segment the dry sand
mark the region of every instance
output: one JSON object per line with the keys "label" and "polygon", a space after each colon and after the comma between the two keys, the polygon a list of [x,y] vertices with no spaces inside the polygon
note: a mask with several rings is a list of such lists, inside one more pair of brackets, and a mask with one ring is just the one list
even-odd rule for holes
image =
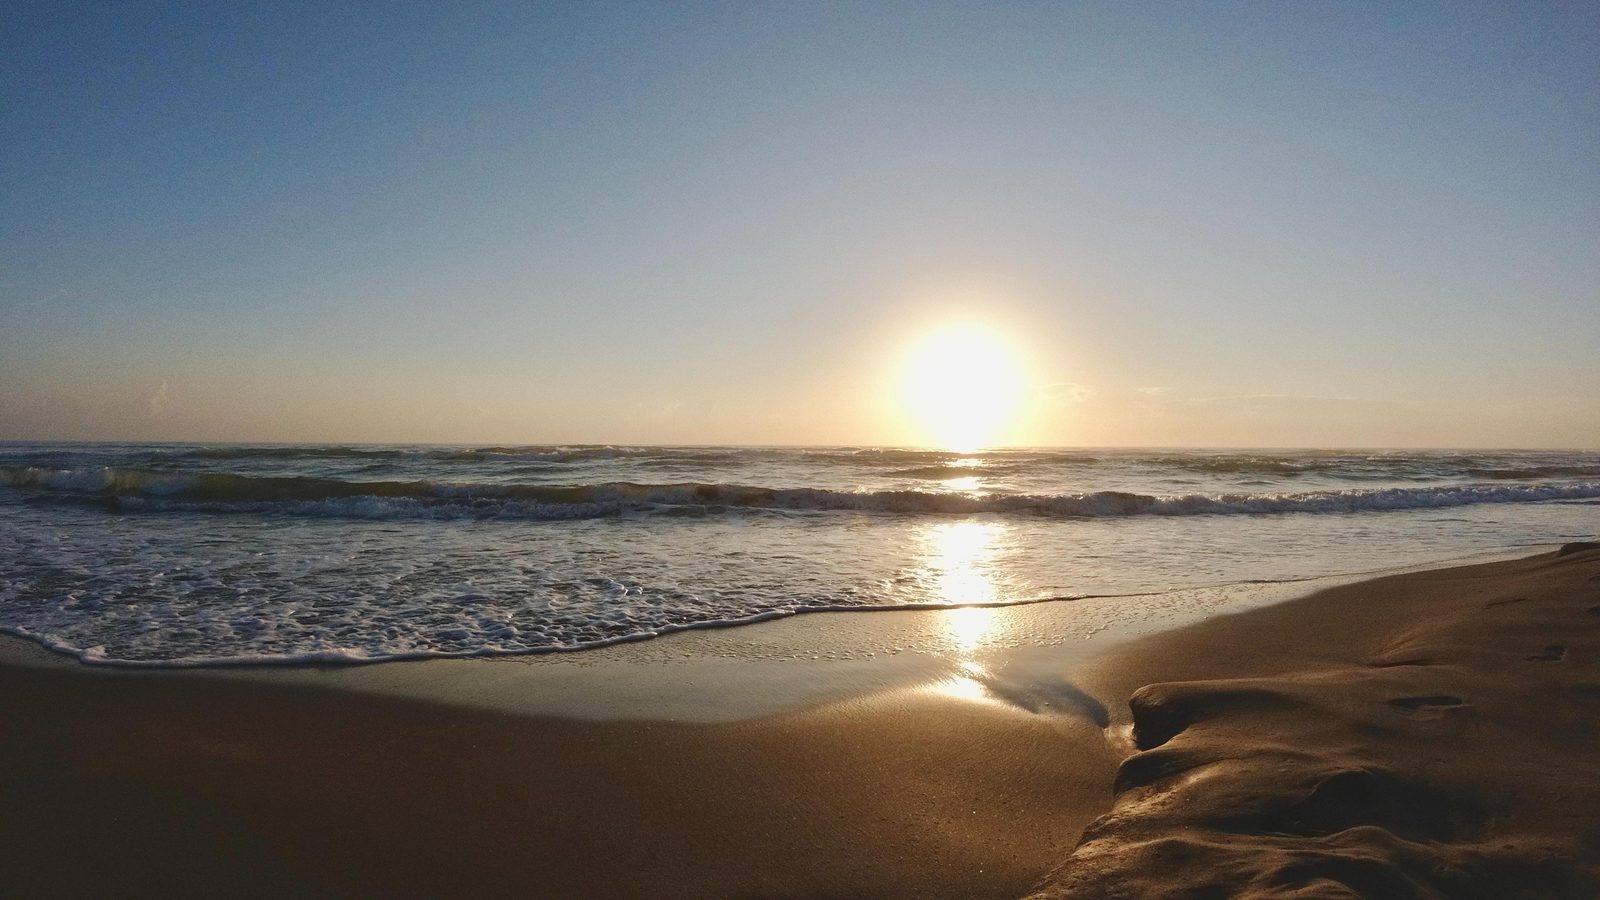
{"label": "dry sand", "polygon": [[[13,894],[435,896],[499,891],[522,896],[1085,896],[1595,897],[1600,894],[1600,778],[1592,761],[1600,721],[1600,549],[1373,580],[1124,644],[1086,662],[1064,649],[1052,671],[1049,646],[1030,648],[1025,665],[985,659],[986,676],[929,690],[901,685],[737,722],[595,721],[505,712],[360,691],[375,673],[449,671],[399,664],[318,674],[320,685],[199,673],[113,673],[65,664],[0,664],[0,853]],[[718,665],[712,678],[737,679],[738,666]]]}
{"label": "dry sand", "polygon": [[1078,849],[1049,879],[1037,897],[1368,897],[1595,898],[1600,890],[1600,545],[1584,544],[1521,561],[1408,574],[1330,590],[1296,602],[1217,619],[1143,641],[1080,675],[1088,690],[1131,698],[1117,724],[1131,725],[1135,752],[1118,767],[1112,811],[1091,825]]}

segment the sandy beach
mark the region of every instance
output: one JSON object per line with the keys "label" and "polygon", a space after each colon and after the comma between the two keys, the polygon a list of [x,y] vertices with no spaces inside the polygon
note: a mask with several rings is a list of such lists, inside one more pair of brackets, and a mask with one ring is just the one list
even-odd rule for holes
{"label": "sandy beach", "polygon": [[1570,544],[1561,551],[1520,561],[1409,574],[1363,583],[1153,637],[1082,675],[1090,689],[1128,695],[1123,711],[1137,751],[1119,765],[1112,811],[1091,825],[1073,856],[1049,880],[1042,896],[1135,897],[1180,890],[1199,896],[1588,897],[1600,890],[1600,786],[1592,762],[1600,721],[1600,544]]}
{"label": "sandy beach", "polygon": [[1600,890],[1600,254],[1600,16],[1595,3],[372,3],[10,3],[0,33],[0,746],[0,898],[705,898],[1598,900]]}
{"label": "sandy beach", "polygon": [[[1600,783],[1590,759],[1600,732],[1600,547],[1572,545],[1527,559],[1409,573],[1334,587],[1305,597],[1082,652],[1036,639],[984,658],[881,653],[844,661],[742,662],[736,649],[753,641],[828,641],[870,619],[910,634],[948,629],[949,612],[832,614],[613,648],[608,654],[288,670],[127,671],[85,667],[13,639],[0,669],[0,852],[18,894],[433,896],[495,891],[556,896],[1174,896],[1593,897],[1600,889]],[[651,671],[667,693],[738,713],[694,716],[691,703],[649,716]],[[1040,634],[1072,604],[1041,604],[1000,624]],[[591,718],[550,712],[581,707],[585,683],[613,709]],[[824,691],[779,690],[809,671],[834,673]]]}

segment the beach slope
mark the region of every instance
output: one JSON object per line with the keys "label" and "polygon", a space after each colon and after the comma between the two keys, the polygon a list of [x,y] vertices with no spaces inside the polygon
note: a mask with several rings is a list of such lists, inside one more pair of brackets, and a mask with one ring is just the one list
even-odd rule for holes
{"label": "beach slope", "polygon": [[[1180,897],[1600,897],[1600,777],[1591,759],[1600,741],[1600,547],[1569,546],[1563,553],[1380,578],[1114,645],[1087,660],[1048,646],[969,692],[903,684],[775,714],[718,722],[582,719],[498,712],[362,690],[368,675],[504,674],[502,691],[598,689],[609,670],[579,654],[538,666],[475,659],[320,671],[317,688],[242,672],[96,670],[34,650],[0,662],[0,857],[16,894],[212,896],[441,896],[488,892],[569,896]],[[851,616],[818,616],[752,629],[805,630],[823,644],[863,625]],[[1018,609],[1032,631],[1075,610],[1068,602]],[[943,628],[945,612],[883,613],[912,627]],[[740,679],[758,670],[733,663],[698,669],[707,678]],[[1090,703],[1018,702],[1016,697],[1059,697],[1063,684]],[[734,628],[695,640],[753,640]],[[1037,692],[1015,682],[1027,672],[1041,679]]]}
{"label": "beach slope", "polygon": [[[1085,822],[1104,810],[1116,758],[1097,724],[1085,718],[1034,715],[1003,704],[964,701],[914,689],[865,695],[815,708],[730,722],[594,721],[507,714],[351,690],[307,687],[199,672],[106,670],[48,659],[42,665],[0,664],[0,856],[9,896],[358,897],[546,896],[551,897],[1017,897],[1027,892],[1043,870],[1069,852]],[[504,662],[510,686],[534,690],[548,669]],[[357,669],[329,670],[331,683],[360,684]],[[492,660],[463,660],[453,668],[495,666]]]}
{"label": "beach slope", "polygon": [[1402,575],[1337,588],[1294,602],[1213,620],[1142,641],[1105,660],[1083,679],[1096,690],[1132,699],[1114,706],[1133,746],[1115,776],[1113,808],[1088,827],[1075,853],[1047,878],[1037,898],[1232,897],[1534,898],[1600,896],[1600,624],[1600,545],[1576,544],[1531,559]]}

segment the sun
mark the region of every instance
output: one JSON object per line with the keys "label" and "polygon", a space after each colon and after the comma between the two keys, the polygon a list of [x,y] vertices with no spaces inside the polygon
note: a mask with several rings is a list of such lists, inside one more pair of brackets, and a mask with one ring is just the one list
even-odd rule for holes
{"label": "sun", "polygon": [[1023,376],[1016,352],[996,331],[980,324],[950,325],[928,334],[912,348],[903,368],[902,395],[906,410],[916,419],[925,442],[962,453],[994,444],[1015,418],[1023,393]]}

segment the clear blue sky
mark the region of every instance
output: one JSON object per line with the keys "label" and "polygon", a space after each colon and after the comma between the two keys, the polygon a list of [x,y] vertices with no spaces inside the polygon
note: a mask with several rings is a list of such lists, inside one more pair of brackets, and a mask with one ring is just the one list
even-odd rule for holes
{"label": "clear blue sky", "polygon": [[1006,441],[1035,444],[1600,446],[1600,6],[1593,3],[705,4],[4,4],[0,45],[0,438],[835,443],[915,442],[919,433],[898,408],[897,368],[917,337],[950,321],[980,322],[1013,345],[1027,390]]}

